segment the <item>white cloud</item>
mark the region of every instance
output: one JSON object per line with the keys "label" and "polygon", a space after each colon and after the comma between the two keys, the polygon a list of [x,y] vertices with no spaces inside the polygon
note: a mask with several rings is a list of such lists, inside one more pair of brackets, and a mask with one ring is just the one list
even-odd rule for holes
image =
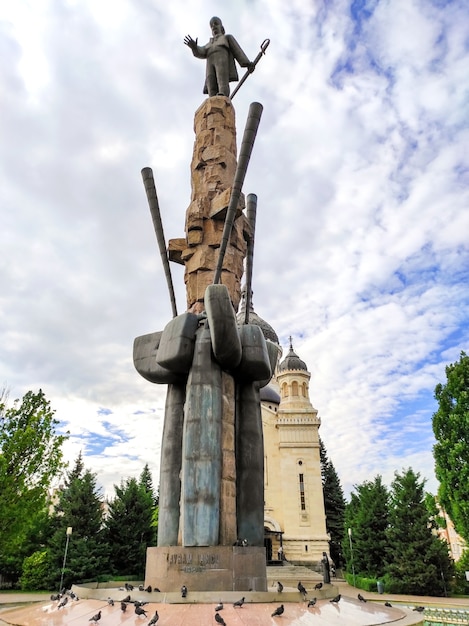
{"label": "white cloud", "polygon": [[[190,6],[178,0],[161,7],[142,3],[20,1],[10,4],[0,25],[2,116],[0,120],[0,199],[2,204],[0,318],[3,331],[0,379],[11,388],[13,398],[41,386],[72,436],[66,448],[70,460],[82,451],[107,493],[126,475],[137,475],[148,461],[157,484],[165,390],[141,379],[132,366],[133,337],[162,329],[172,315],[140,172],[143,166],[153,166],[167,239],[182,236],[190,192],[189,167],[193,142],[193,114],[202,101],[204,66],[182,42],[185,33],[208,41],[210,16],[218,15],[252,58],[265,38],[272,39],[266,54],[234,100],[240,139],[251,100],[261,101],[265,108],[244,189],[259,196],[254,267],[254,304],[257,312],[274,326],[286,348],[289,335],[312,373],[311,397],[323,420],[321,429],[328,451],[348,489],[378,472],[389,482],[395,471],[410,466],[432,479],[432,388],[444,378],[444,366],[467,348],[468,172],[466,5],[380,0],[369,16],[352,16],[348,2],[286,4],[261,0],[224,5],[208,0]],[[180,313],[186,307],[182,268],[172,268]],[[113,412],[108,416],[98,413],[101,406]]]}

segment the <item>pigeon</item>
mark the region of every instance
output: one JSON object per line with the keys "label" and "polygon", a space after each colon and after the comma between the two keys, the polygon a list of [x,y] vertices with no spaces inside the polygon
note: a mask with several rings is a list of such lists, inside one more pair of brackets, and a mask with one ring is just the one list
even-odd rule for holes
{"label": "pigeon", "polygon": [[[160,592],[160,589],[156,587],[152,590],[155,592],[159,592],[158,593]],[[151,592],[151,586],[149,591]],[[148,589],[147,590],[148,592]]]}
{"label": "pigeon", "polygon": [[125,582],[125,586],[124,584],[126,590],[128,591],[132,591],[134,589],[133,585],[126,583]]}
{"label": "pigeon", "polygon": [[121,610],[124,614],[125,613],[127,609],[127,605],[125,601],[121,601]]}
{"label": "pigeon", "polygon": [[58,601],[60,599],[60,595],[58,594],[53,594],[50,596],[50,600],[53,601]]}
{"label": "pigeon", "polygon": [[114,600],[112,598],[108,597],[107,601],[108,605],[113,606],[114,606]]}
{"label": "pigeon", "polygon": [[221,602],[215,607],[215,611],[217,612],[221,610],[223,610],[224,606],[223,608],[223,603]]}
{"label": "pigeon", "polygon": [[66,595],[60,602],[58,605],[58,609],[65,607],[68,601],[68,597]]}
{"label": "pigeon", "polygon": [[182,598],[186,598],[187,594],[188,591],[186,586],[184,584],[181,588],[181,594]]}
{"label": "pigeon", "polygon": [[333,603],[337,603],[339,602],[341,598],[341,594],[338,594],[338,595],[331,599],[330,602]]}
{"label": "pigeon", "polygon": [[392,604],[390,602],[386,601],[384,604],[384,606],[388,607],[392,607]]}
{"label": "pigeon", "polygon": [[139,606],[135,606],[135,614],[139,616],[142,616],[147,617],[147,613],[143,607]]}
{"label": "pigeon", "polygon": [[144,587],[143,584],[141,584],[138,586],[138,590],[140,591],[144,591]]}
{"label": "pigeon", "polygon": [[122,601],[122,602],[127,603],[127,602],[131,602],[131,596],[129,595],[125,597]]}
{"label": "pigeon", "polygon": [[233,605],[234,608],[241,608],[244,603],[245,599],[245,597],[242,597],[240,600],[236,601]]}
{"label": "pigeon", "polygon": [[303,596],[306,596],[307,594],[307,592],[305,588],[302,584],[303,583],[299,582],[298,583],[297,587],[299,592],[303,594]]}
{"label": "pigeon", "polygon": [[[149,593],[153,592],[152,591],[152,588],[150,584],[146,589],[145,587],[145,591]],[[155,590],[156,592],[156,589]]]}
{"label": "pigeon", "polygon": [[216,613],[215,616],[215,621],[222,626],[226,626],[226,623],[223,618],[219,613]]}
{"label": "pigeon", "polygon": [[323,587],[323,583],[321,582],[317,583],[314,587],[314,590],[319,590]]}
{"label": "pigeon", "polygon": [[280,616],[284,613],[284,606],[283,604],[281,605],[275,609],[275,610],[271,615],[271,617]]}
{"label": "pigeon", "polygon": [[317,598],[315,597],[312,599],[310,599],[307,606],[309,607],[307,608],[314,607],[317,601]]}
{"label": "pigeon", "polygon": [[156,610],[154,615],[148,624],[148,626],[153,626],[158,622],[159,618],[158,611]]}
{"label": "pigeon", "polygon": [[413,608],[413,611],[416,611],[421,613],[422,612],[426,609],[425,608],[424,606],[417,606]]}
{"label": "pigeon", "polygon": [[277,583],[277,592],[280,593],[282,592],[284,587],[282,583],[279,580]]}
{"label": "pigeon", "polygon": [[364,603],[368,601],[359,593],[358,594],[358,599],[360,602],[364,602]]}
{"label": "pigeon", "polygon": [[94,622],[96,624],[101,618],[101,609],[99,612],[89,619],[90,622]]}
{"label": "pigeon", "polygon": [[70,591],[70,595],[69,593],[71,599],[73,600],[77,600],[79,599],[77,595],[72,591]]}

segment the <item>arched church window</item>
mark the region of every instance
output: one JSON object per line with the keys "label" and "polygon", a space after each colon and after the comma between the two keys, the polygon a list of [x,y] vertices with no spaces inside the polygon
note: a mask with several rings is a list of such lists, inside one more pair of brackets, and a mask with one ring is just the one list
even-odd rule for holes
{"label": "arched church window", "polygon": [[297,396],[299,395],[298,390],[298,383],[297,381],[293,381],[292,384],[292,394],[293,396]]}

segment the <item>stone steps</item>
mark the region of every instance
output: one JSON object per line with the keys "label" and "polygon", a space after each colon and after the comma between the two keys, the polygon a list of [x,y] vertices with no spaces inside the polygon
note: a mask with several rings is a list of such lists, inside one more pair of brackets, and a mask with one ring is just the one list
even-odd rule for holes
{"label": "stone steps", "polygon": [[317,583],[322,581],[323,577],[317,572],[305,566],[298,566],[288,564],[290,565],[276,566],[271,566],[267,567],[267,586],[268,590],[276,587],[278,581],[282,582],[285,589],[290,588],[297,589],[298,582],[301,581],[305,588],[308,590],[312,589]]}

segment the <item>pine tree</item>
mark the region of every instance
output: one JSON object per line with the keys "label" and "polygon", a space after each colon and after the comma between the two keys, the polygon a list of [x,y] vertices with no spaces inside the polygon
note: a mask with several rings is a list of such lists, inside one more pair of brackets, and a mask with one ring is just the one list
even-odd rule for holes
{"label": "pine tree", "polygon": [[88,580],[95,580],[108,569],[108,549],[103,531],[103,502],[96,485],[96,475],[84,467],[82,456],[80,452],[72,470],[68,473],[64,488],[60,492],[53,519],[54,532],[49,545],[49,555],[53,564],[49,582],[50,586],[55,587],[60,580],[67,537],[65,532],[69,526],[73,529],[70,538],[64,580],[66,586]]}
{"label": "pine tree", "polygon": [[109,502],[109,514],[106,520],[106,529],[107,541],[111,547],[110,560],[113,573],[120,575],[134,575],[142,578],[144,571],[147,547],[154,545],[156,540],[156,534],[153,519],[155,504],[155,498],[151,483],[151,476],[146,465],[138,481],[133,477],[121,482],[120,486],[114,484],[115,498]]}
{"label": "pine tree", "polygon": [[428,510],[425,503],[424,480],[420,480],[420,475],[409,468],[401,474],[396,473],[392,486],[391,502],[389,516],[388,540],[389,544],[386,569],[385,585],[388,592],[422,595],[444,595],[446,582],[452,574],[452,567],[448,554],[448,545],[434,534]]}
{"label": "pine tree", "polygon": [[[385,562],[385,557],[387,549],[388,505],[389,496],[388,491],[383,483],[382,478],[378,474],[373,481],[367,481],[355,487],[356,493],[352,495],[351,502],[346,508],[346,527],[351,529],[353,546],[353,559],[355,574],[373,578],[379,578],[384,574]],[[347,561],[347,571],[351,572],[351,553],[349,545],[350,541],[347,533],[343,540],[343,546]]]}
{"label": "pine tree", "polygon": [[344,560],[342,554],[342,539],[344,534],[345,510],[346,503],[338,475],[331,460],[328,459],[326,448],[320,437],[320,457],[321,473],[326,519],[326,529],[330,536],[330,555],[336,567],[341,567]]}

